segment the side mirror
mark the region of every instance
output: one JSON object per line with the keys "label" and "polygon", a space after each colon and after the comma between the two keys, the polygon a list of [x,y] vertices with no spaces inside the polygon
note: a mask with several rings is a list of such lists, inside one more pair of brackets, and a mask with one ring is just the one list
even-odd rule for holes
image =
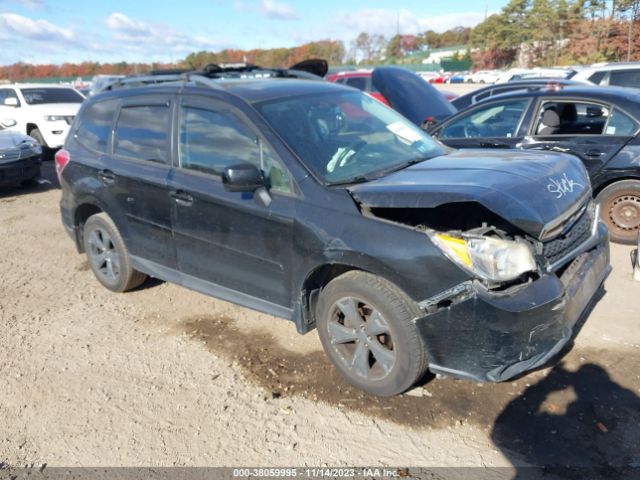
{"label": "side mirror", "polygon": [[13,97],[8,97],[4,99],[4,104],[5,106],[18,107],[19,103],[17,98]]}
{"label": "side mirror", "polygon": [[262,173],[255,165],[248,163],[242,163],[230,166],[225,169],[222,175],[222,181],[224,189],[231,192],[254,192],[259,189],[265,187],[265,182]]}
{"label": "side mirror", "polygon": [[1,120],[0,121],[0,128],[9,128],[14,126],[18,123],[13,119],[3,119]]}
{"label": "side mirror", "polygon": [[420,126],[421,129],[427,132],[432,131],[438,123],[437,120],[430,116],[428,116]]}

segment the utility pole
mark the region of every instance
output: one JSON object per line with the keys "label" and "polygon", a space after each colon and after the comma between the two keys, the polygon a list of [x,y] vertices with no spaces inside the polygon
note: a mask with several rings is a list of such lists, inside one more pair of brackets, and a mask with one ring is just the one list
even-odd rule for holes
{"label": "utility pole", "polygon": [[627,62],[631,61],[631,52],[633,29],[633,25],[635,21],[638,14],[638,10],[640,7],[640,0],[636,0],[631,3],[631,9],[628,28],[628,39],[627,58]]}

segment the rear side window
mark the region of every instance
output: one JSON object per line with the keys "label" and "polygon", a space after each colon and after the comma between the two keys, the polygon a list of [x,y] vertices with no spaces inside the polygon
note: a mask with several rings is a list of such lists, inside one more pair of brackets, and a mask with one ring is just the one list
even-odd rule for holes
{"label": "rear side window", "polygon": [[117,100],[110,100],[106,101],[98,102],[92,104],[85,109],[82,116],[79,120],[79,124],[75,135],[78,142],[84,146],[93,150],[103,153],[108,152],[108,141],[117,105]]}
{"label": "rear side window", "polygon": [[115,129],[115,138],[114,153],[123,156],[159,163],[168,163],[168,142],[170,127],[170,108],[166,105],[151,105],[149,106],[131,106],[122,108]]}
{"label": "rear side window", "polygon": [[622,86],[627,87],[640,88],[640,69],[635,69],[631,70],[615,70],[610,72],[610,76],[609,85],[616,86]]}
{"label": "rear side window", "polygon": [[367,80],[365,77],[354,77],[352,78],[348,78],[346,82],[347,85],[358,89],[366,92]]}

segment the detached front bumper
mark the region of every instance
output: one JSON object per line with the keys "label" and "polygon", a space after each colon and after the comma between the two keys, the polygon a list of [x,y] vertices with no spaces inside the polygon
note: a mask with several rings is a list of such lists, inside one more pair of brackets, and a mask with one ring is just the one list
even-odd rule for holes
{"label": "detached front bumper", "polygon": [[489,292],[471,284],[458,289],[442,308],[415,321],[425,341],[430,359],[429,369],[435,373],[478,381],[500,382],[542,365],[562,349],[573,336],[573,327],[597,294],[598,290],[610,272],[608,232],[602,224],[597,227],[597,240],[594,247],[578,256],[558,275],[549,273],[512,294]]}

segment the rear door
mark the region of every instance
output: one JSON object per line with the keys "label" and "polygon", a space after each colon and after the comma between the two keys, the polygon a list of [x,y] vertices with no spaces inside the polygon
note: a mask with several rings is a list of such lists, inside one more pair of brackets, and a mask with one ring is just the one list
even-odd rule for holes
{"label": "rear door", "polygon": [[[173,217],[173,229],[177,252],[178,265],[186,286],[226,299],[284,316],[289,316],[287,310],[291,305],[290,277],[292,254],[293,213],[297,199],[290,174],[247,117],[237,109],[226,103],[205,97],[186,95],[182,98],[177,116],[176,153],[180,166],[174,169],[169,180]],[[249,162],[261,166],[270,183],[271,203],[267,205],[251,193],[229,192],[222,187],[221,174],[225,167],[244,162]]]}
{"label": "rear door", "polygon": [[[588,99],[572,99],[542,98],[538,105],[529,134],[522,142],[522,148],[551,150],[570,153],[580,157],[592,177],[630,141],[638,130],[638,123],[628,114],[618,107]],[[543,124],[544,113],[548,108],[557,111],[559,123],[556,127],[550,129]]]}
{"label": "rear door", "polygon": [[167,178],[171,167],[171,117],[174,100],[172,95],[157,94],[146,96],[138,96],[131,100],[124,98],[115,122],[113,136],[113,153],[103,164],[97,173],[99,180],[107,186],[124,214],[125,223],[123,231],[129,252],[148,267],[144,270],[153,272],[162,267],[176,269],[176,258],[171,229],[171,203],[168,194]]}

